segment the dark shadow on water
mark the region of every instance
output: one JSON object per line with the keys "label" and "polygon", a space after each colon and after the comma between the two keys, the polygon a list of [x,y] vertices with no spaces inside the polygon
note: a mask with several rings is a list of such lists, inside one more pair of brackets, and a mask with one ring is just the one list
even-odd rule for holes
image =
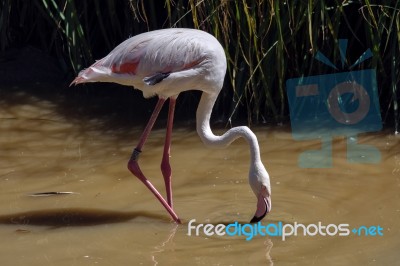
{"label": "dark shadow on water", "polygon": [[55,209],[32,211],[23,212],[4,215],[0,215],[0,224],[11,225],[24,225],[45,226],[49,226],[57,228],[59,227],[76,226],[91,226],[104,224],[119,223],[126,222],[141,217],[151,220],[170,222],[169,218],[163,215],[159,215],[145,212],[124,212],[108,210],[75,208],[71,208],[67,209]]}

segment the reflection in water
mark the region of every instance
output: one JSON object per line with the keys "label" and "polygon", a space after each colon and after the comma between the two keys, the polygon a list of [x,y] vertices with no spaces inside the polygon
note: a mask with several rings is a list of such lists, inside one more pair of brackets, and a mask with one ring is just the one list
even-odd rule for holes
{"label": "reflection in water", "polygon": [[266,259],[267,265],[272,266],[273,266],[273,261],[270,254],[271,251],[273,246],[273,243],[271,239],[267,239],[264,243],[266,247]]}
{"label": "reflection in water", "polygon": [[155,250],[151,256],[151,259],[153,263],[154,261],[154,265],[158,265],[159,262],[158,262],[156,258],[158,254],[163,252],[166,250],[166,246],[170,244],[171,245],[172,245],[173,239],[177,231],[179,225],[178,224],[174,224],[172,229],[170,230],[166,240],[161,242],[160,244],[154,247]]}
{"label": "reflection in water", "polygon": [[[263,160],[271,176],[273,210],[262,223],[314,223],[333,224],[348,223],[351,227],[379,225],[385,229],[383,237],[293,236],[283,241],[278,237],[255,237],[250,241],[233,237],[191,237],[187,235],[187,222],[194,218],[199,223],[247,223],[254,213],[255,198],[247,183],[248,161],[248,147],[241,139],[225,150],[212,150],[205,148],[192,127],[179,127],[174,131],[171,162],[173,171],[173,185],[176,211],[185,220],[183,225],[176,226],[162,207],[143,186],[126,168],[126,162],[142,128],[126,125],[130,118],[122,112],[108,115],[105,119],[102,115],[72,116],[73,108],[64,113],[54,101],[46,101],[20,94],[12,96],[7,102],[0,98],[0,235],[3,243],[0,253],[3,265],[89,265],[99,263],[107,265],[165,264],[186,265],[210,265],[277,264],[281,265],[312,264],[344,264],[363,265],[367,264],[392,265],[399,261],[398,248],[400,244],[400,144],[399,137],[387,132],[361,135],[357,138],[360,144],[372,145],[380,150],[383,159],[377,164],[363,164],[349,163],[346,158],[346,139],[339,137],[332,141],[332,167],[324,169],[298,168],[298,157],[302,151],[319,148],[321,144],[316,141],[293,141],[289,127],[266,127],[254,128],[260,142]],[[142,169],[159,189],[164,186],[159,167],[165,130],[154,130],[141,156]],[[37,192],[75,192],[67,195],[28,196]]]}

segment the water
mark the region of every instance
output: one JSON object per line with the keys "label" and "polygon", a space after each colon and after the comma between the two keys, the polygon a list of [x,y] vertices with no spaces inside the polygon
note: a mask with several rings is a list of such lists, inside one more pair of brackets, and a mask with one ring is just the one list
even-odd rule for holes
{"label": "water", "polygon": [[[101,117],[71,117],[60,111],[60,106],[51,100],[16,93],[13,97],[17,101],[3,101],[0,110],[0,211],[1,265],[248,265],[351,265],[395,265],[400,258],[398,251],[400,240],[400,158],[399,139],[388,131],[360,136],[360,142],[378,147],[382,155],[380,164],[351,164],[346,161],[346,142],[344,138],[335,138],[333,145],[333,167],[324,169],[306,169],[298,167],[297,158],[302,151],[320,147],[317,141],[298,142],[293,140],[288,127],[259,127],[254,129],[259,139],[263,159],[271,176],[273,210],[262,223],[309,224],[316,223],[333,224],[348,223],[351,227],[380,225],[383,229],[384,236],[291,236],[284,241],[279,237],[257,236],[247,242],[244,237],[212,236],[188,236],[187,222],[195,218],[197,223],[226,224],[236,221],[247,223],[255,212],[255,198],[247,182],[249,155],[246,142],[240,139],[227,149],[211,150],[204,147],[192,126],[181,126],[174,130],[171,162],[173,171],[174,204],[176,211],[183,221],[182,225],[174,224],[162,207],[136,178],[126,168],[127,161],[144,125],[141,121],[137,127],[106,127]],[[160,168],[164,130],[158,127],[152,134],[140,159],[142,170],[164,194]],[[44,192],[72,192],[58,195],[36,194]],[[220,128],[216,133],[224,132]]]}

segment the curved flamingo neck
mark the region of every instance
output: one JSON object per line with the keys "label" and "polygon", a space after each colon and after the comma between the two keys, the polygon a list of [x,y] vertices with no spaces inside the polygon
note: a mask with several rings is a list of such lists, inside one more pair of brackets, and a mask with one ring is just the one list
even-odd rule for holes
{"label": "curved flamingo neck", "polygon": [[211,94],[203,91],[198,107],[196,117],[196,125],[198,134],[202,140],[204,144],[208,146],[219,147],[226,147],[232,143],[235,140],[242,137],[247,141],[250,147],[251,162],[254,163],[261,161],[260,156],[260,152],[258,143],[256,135],[251,131],[248,127],[244,126],[235,127],[230,129],[221,136],[214,135],[210,127],[210,119],[213,108],[218,94]]}

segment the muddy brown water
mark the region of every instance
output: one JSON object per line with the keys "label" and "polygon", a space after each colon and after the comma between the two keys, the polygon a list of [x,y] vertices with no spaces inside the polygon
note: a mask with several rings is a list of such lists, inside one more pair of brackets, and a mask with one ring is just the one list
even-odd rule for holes
{"label": "muddy brown water", "polygon": [[[0,251],[1,265],[322,265],[396,265],[400,259],[400,139],[388,131],[360,135],[359,142],[377,147],[381,154],[381,161],[376,164],[349,163],[346,159],[346,140],[342,136],[333,140],[333,168],[301,168],[298,164],[299,153],[308,149],[317,149],[321,144],[317,141],[293,141],[289,126],[253,128],[259,139],[263,160],[271,176],[273,210],[263,221],[264,226],[270,223],[296,224],[349,224],[349,229],[362,226],[381,226],[383,236],[359,235],[335,236],[288,236],[284,242],[280,236],[256,236],[248,242],[244,236],[188,235],[188,221],[196,219],[195,225],[202,223],[214,224],[247,223],[254,213],[256,200],[247,182],[249,155],[246,142],[240,139],[226,149],[217,150],[205,148],[192,127],[179,127],[174,130],[171,162],[173,173],[174,207],[183,221],[182,225],[175,225],[162,207],[145,188],[126,168],[127,161],[144,125],[140,124],[129,132],[96,130],[97,119],[71,120],[57,113],[55,103],[32,97],[30,101],[0,107]],[[156,129],[150,137],[140,158],[142,170],[164,194],[163,183],[159,167],[163,147],[164,129]],[[59,195],[34,194],[44,192],[73,192]],[[215,133],[223,133],[219,128]]]}

